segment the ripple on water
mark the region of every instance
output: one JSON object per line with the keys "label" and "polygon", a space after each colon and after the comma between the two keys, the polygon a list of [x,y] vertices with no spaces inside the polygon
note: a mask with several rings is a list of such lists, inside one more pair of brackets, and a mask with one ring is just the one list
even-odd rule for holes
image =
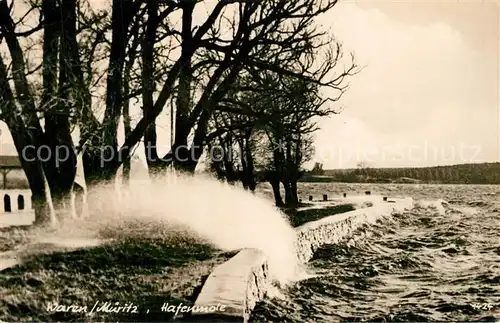
{"label": "ripple on water", "polygon": [[[308,267],[318,275],[285,288],[281,299],[267,299],[258,305],[252,317],[257,321],[331,322],[338,321],[474,321],[492,321],[500,316],[500,237],[498,229],[500,225],[500,202],[495,200],[500,192],[500,186],[432,185],[427,186],[403,185],[396,188],[381,185],[372,191],[388,192],[397,190],[398,194],[420,197],[427,201],[442,198],[449,203],[444,203],[444,213],[437,212],[436,208],[421,206],[409,211],[378,222],[373,225],[363,225],[347,240],[334,245],[325,246],[316,252]],[[496,305],[490,311],[474,307],[475,303]],[[331,190],[342,192],[341,185]]]}

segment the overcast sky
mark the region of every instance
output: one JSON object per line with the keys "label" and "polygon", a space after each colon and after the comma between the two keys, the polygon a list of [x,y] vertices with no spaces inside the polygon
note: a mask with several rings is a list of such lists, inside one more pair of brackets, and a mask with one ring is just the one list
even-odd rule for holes
{"label": "overcast sky", "polygon": [[[330,29],[344,45],[346,51],[353,51],[359,65],[365,66],[361,73],[352,78],[350,88],[339,103],[344,109],[342,113],[321,121],[321,130],[316,135],[316,155],[313,161],[324,162],[324,168],[338,168],[355,167],[358,162],[365,162],[372,166],[420,166],[492,161],[500,161],[499,100],[499,47],[500,29],[499,16],[500,6],[497,1],[451,1],[358,1],[339,3],[332,11],[321,19],[321,24]],[[5,126],[1,123],[0,128],[4,133],[0,137],[0,154],[15,154]],[[169,143],[168,132],[169,118],[164,116],[159,121],[159,137]]]}
{"label": "overcast sky", "polygon": [[352,167],[361,161],[376,166],[419,166],[489,161],[499,161],[499,46],[499,6],[497,2],[445,1],[358,1],[339,4],[324,23],[329,24],[347,49],[354,51],[359,64],[366,65],[363,71],[352,79],[350,89],[339,103],[345,108],[342,113],[321,122],[322,129],[317,135],[317,151],[316,160],[323,162],[325,168]]}

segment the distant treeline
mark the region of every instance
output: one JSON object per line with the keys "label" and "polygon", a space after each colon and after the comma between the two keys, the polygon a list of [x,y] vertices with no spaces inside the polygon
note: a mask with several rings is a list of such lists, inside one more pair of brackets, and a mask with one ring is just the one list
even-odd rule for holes
{"label": "distant treeline", "polygon": [[480,164],[465,164],[445,166],[405,168],[372,168],[368,167],[364,168],[348,169],[324,170],[316,165],[314,169],[308,172],[302,177],[301,181],[310,182],[340,182],[363,183],[430,183],[453,184],[500,184],[500,163],[482,163]]}

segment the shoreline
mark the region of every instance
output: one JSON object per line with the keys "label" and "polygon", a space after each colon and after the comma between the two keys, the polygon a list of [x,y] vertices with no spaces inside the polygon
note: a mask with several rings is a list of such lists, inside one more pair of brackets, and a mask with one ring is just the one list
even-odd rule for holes
{"label": "shoreline", "polygon": [[[247,248],[242,250],[228,261],[215,268],[206,281],[194,305],[205,306],[217,303],[227,304],[228,311],[217,313],[217,318],[221,320],[237,318],[239,322],[249,322],[256,304],[266,297],[269,286],[272,282],[270,274],[268,257],[261,250]],[[372,206],[358,208],[354,210],[346,209],[347,211],[320,217],[299,225],[295,226],[297,259],[303,264],[308,262],[313,256],[315,251],[323,245],[337,242],[350,233],[363,223],[374,223],[380,218],[410,209],[415,205],[412,198],[397,199],[393,198],[384,201],[382,196],[372,195],[370,196],[360,196],[344,199],[344,205],[355,204],[361,200],[372,203]],[[213,317],[202,314],[196,314],[199,319],[213,319]]]}
{"label": "shoreline", "polygon": [[[116,321],[163,321],[172,319],[176,313],[161,309],[163,303],[192,305],[205,279],[214,267],[230,258],[235,252],[225,252],[195,241],[163,241],[155,239],[135,238],[116,241],[97,246],[70,251],[55,250],[51,252],[28,256],[23,263],[3,270],[0,276],[0,293],[4,295],[0,301],[0,318],[5,321],[72,321],[92,322],[97,320]],[[51,307],[55,302],[60,307],[58,311]],[[131,307],[129,312],[121,307]]]}

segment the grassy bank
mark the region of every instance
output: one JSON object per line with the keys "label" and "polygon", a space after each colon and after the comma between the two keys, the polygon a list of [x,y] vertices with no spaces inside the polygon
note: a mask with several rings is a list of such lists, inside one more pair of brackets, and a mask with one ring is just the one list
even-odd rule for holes
{"label": "grassy bank", "polygon": [[13,249],[17,246],[29,243],[30,239],[30,235],[31,229],[29,226],[20,226],[16,227],[8,227],[0,228],[0,252],[8,251]]}
{"label": "grassy bank", "polygon": [[317,208],[302,210],[298,210],[294,208],[284,209],[284,213],[287,215],[292,226],[296,227],[301,225],[307,222],[315,221],[325,217],[354,210],[355,209],[354,205],[350,204],[341,204],[343,205],[326,206],[321,208]]}
{"label": "grassy bank", "polygon": [[[125,223],[84,221],[64,223],[53,232],[24,227],[0,229],[0,252],[22,251],[23,264],[2,271],[0,277],[0,321],[66,321],[93,322],[97,321],[158,322],[172,321],[174,313],[161,310],[165,303],[176,306],[181,303],[188,306],[193,304],[206,278],[216,266],[230,259],[236,252],[223,252],[210,246],[207,242],[191,235],[181,227],[173,227],[163,223],[150,223],[138,221],[130,221]],[[338,205],[306,210],[284,209],[292,225],[296,226],[328,216],[353,210],[354,205]],[[74,251],[62,250],[58,247],[37,242],[41,236],[60,236],[64,233],[62,240],[91,235],[92,237],[111,241],[103,245]],[[53,305],[78,306],[75,310],[79,310],[86,306],[86,312],[57,312],[50,309]],[[110,302],[109,310],[123,306],[119,313],[106,311],[89,314],[97,301],[97,309]],[[69,230],[77,230],[75,234]],[[138,307],[135,314],[134,306]]]}
{"label": "grassy bank", "polygon": [[[234,253],[225,253],[197,240],[181,236],[164,239],[141,236],[122,237],[117,241],[97,247],[70,252],[43,253],[29,256],[22,265],[6,269],[0,274],[0,321],[73,321],[84,322],[107,321],[164,321],[171,320],[174,313],[160,311],[163,303],[192,305],[204,281],[214,267],[230,258]],[[82,312],[52,312],[47,309],[50,304],[86,306],[88,313],[98,300],[98,307],[109,301],[116,308],[116,302],[121,306],[133,305],[128,309],[122,309],[120,313],[96,313],[92,315]],[[3,240],[1,248],[5,249],[15,242]],[[134,306],[138,306],[138,313],[132,313]],[[10,233],[12,237],[23,236]]]}

